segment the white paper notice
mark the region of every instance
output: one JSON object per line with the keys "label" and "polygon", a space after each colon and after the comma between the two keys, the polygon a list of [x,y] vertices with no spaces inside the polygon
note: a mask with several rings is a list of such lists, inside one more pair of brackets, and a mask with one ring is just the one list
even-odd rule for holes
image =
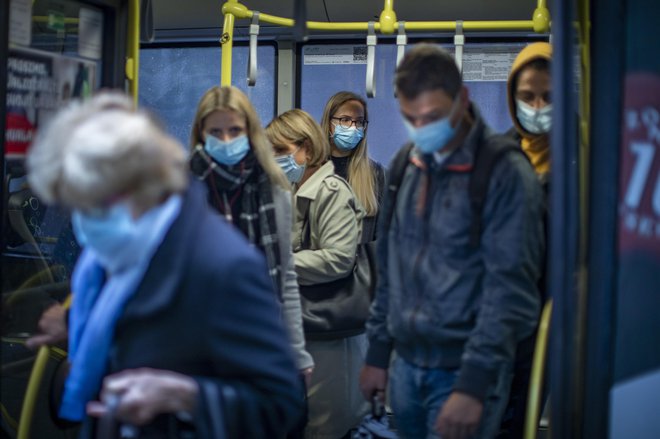
{"label": "white paper notice", "polygon": [[78,50],[80,56],[93,59],[100,59],[102,52],[103,18],[102,12],[85,8],[81,8],[79,14],[79,27]]}
{"label": "white paper notice", "polygon": [[314,46],[305,46],[303,50],[303,64],[308,65],[350,64],[367,64],[367,45],[361,45],[350,46],[344,45],[316,45]]}
{"label": "white paper notice", "polygon": [[480,48],[469,50],[467,47],[463,56],[463,81],[507,81],[512,64],[521,48],[521,47],[496,48]]}
{"label": "white paper notice", "polygon": [[10,0],[10,10],[9,14],[10,18],[9,29],[9,40],[10,44],[25,46],[30,46],[31,42],[32,6],[32,0]]}

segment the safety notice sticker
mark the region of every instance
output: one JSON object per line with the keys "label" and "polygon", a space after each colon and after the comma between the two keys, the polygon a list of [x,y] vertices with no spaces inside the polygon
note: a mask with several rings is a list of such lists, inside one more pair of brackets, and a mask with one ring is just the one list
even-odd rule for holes
{"label": "safety notice sticker", "polygon": [[343,64],[367,64],[367,45],[312,45],[310,46],[305,46],[303,50],[303,61],[304,65],[320,65]]}
{"label": "safety notice sticker", "polygon": [[466,47],[463,56],[463,81],[507,81],[512,64],[522,47],[520,46],[505,46],[489,48],[485,47],[470,48]]}

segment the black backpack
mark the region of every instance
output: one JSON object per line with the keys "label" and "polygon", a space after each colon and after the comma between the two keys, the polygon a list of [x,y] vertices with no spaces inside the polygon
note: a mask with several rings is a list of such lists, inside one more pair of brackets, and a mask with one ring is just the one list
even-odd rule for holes
{"label": "black backpack", "polygon": [[[471,208],[473,213],[470,228],[470,245],[475,248],[479,245],[482,229],[482,216],[488,190],[489,181],[494,167],[500,158],[510,151],[517,151],[527,158],[520,147],[508,137],[501,135],[493,135],[480,145],[476,151],[473,168],[470,177],[468,191]],[[387,183],[387,196],[389,209],[383,213],[383,232],[389,230],[394,211],[399,189],[409,161],[410,152],[414,148],[414,143],[408,143],[398,151],[391,163]]]}

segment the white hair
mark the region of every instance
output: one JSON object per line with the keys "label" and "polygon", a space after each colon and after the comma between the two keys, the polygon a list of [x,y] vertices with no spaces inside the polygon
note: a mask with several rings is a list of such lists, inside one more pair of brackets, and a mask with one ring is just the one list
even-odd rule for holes
{"label": "white hair", "polygon": [[135,111],[131,100],[125,95],[114,92],[104,92],[85,102],[75,102],[58,113],[47,127],[41,130],[29,150],[27,160],[29,182],[33,191],[47,203],[60,203],[73,208],[89,208],[101,206],[118,197],[131,197],[138,208],[147,209],[157,204],[168,195],[185,189],[187,182],[186,156],[183,147],[175,140],[163,132],[158,125],[145,112]]}

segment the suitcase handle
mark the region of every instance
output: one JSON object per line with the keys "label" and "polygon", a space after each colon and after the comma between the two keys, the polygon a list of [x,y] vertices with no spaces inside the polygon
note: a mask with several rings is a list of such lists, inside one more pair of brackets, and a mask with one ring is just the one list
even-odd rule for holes
{"label": "suitcase handle", "polygon": [[120,399],[119,395],[113,394],[106,398],[104,404],[106,407],[106,413],[97,421],[96,435],[96,439],[115,439],[118,437],[119,429],[119,425],[115,416]]}
{"label": "suitcase handle", "polygon": [[383,392],[376,392],[372,397],[372,407],[371,405],[372,416],[377,419],[379,419],[385,415],[385,407],[384,403],[378,395]]}

